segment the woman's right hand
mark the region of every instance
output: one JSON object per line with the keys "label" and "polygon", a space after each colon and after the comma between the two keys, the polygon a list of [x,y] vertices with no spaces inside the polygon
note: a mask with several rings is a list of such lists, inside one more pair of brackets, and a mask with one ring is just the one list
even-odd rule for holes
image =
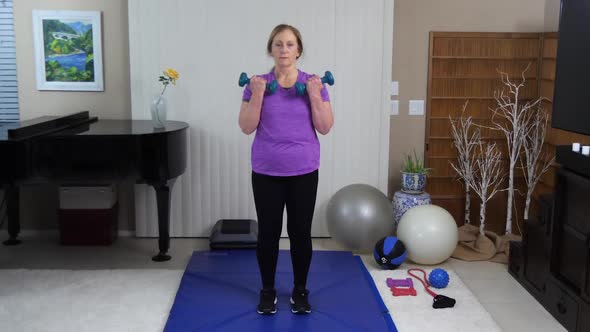
{"label": "woman's right hand", "polygon": [[261,77],[255,75],[250,78],[250,82],[249,85],[251,90],[253,94],[261,96],[263,96],[266,89],[266,80]]}

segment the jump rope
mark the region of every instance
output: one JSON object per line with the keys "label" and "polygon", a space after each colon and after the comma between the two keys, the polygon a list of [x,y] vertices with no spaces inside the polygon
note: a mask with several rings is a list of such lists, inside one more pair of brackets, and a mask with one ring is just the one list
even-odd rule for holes
{"label": "jump rope", "polygon": [[[433,298],[433,305],[432,305],[434,309],[449,308],[455,307],[456,300],[452,298],[442,295],[434,293],[433,291],[429,289],[430,285],[426,276],[426,272],[421,269],[413,268],[408,270],[408,274],[422,283],[425,289]],[[411,272],[416,271],[423,273],[423,279],[417,276]]]}

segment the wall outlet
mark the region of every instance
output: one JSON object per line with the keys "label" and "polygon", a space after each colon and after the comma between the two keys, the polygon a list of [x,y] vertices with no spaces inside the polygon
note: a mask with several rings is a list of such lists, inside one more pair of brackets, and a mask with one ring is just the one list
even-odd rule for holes
{"label": "wall outlet", "polygon": [[409,115],[424,115],[424,100],[410,100],[409,103]]}
{"label": "wall outlet", "polygon": [[391,104],[390,115],[399,115],[399,101],[397,100],[391,100]]}

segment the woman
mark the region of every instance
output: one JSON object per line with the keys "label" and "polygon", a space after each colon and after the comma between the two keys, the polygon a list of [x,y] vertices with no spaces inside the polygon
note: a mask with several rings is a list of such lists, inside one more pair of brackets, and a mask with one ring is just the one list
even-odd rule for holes
{"label": "woman", "polygon": [[[307,278],[312,256],[311,225],[314,212],[318,181],[318,172],[320,157],[320,147],[316,132],[326,135],[333,125],[333,116],[328,93],[319,77],[298,70],[297,61],[304,51],[300,32],[293,26],[282,24],[273,29],[267,42],[267,53],[273,57],[275,65],[269,73],[251,77],[249,85],[245,88],[239,118],[240,127],[245,134],[256,133],[252,148],[252,185],[258,220],[258,237],[257,256],[262,282],[257,312],[261,314],[275,314],[277,309],[276,302],[275,276],[282,225],[283,209],[287,209],[287,228],[290,241],[294,275],[294,285],[290,300],[292,313],[300,314],[311,313],[311,306],[308,301]],[[305,95],[297,95],[295,85],[296,81],[306,85]],[[266,92],[266,83],[277,81],[278,87],[275,93]]]}

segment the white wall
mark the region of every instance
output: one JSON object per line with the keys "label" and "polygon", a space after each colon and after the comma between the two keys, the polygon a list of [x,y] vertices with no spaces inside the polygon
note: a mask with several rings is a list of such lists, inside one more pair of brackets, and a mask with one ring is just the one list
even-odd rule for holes
{"label": "white wall", "polygon": [[[207,236],[216,220],[226,218],[256,218],[250,184],[250,146],[254,136],[244,136],[236,123],[243,89],[236,86],[239,73],[246,70],[250,75],[268,72],[273,65],[272,59],[266,55],[266,43],[272,28],[280,23],[289,23],[299,28],[303,36],[304,54],[298,65],[304,71],[323,75],[325,70],[332,70],[337,84],[329,88],[335,115],[335,124],[331,134],[321,137],[321,160],[317,207],[312,230],[313,236],[328,236],[325,220],[325,205],[335,191],[346,185],[359,182],[371,184],[386,193],[387,189],[389,120],[388,110],[392,39],[393,0],[377,0],[362,3],[354,0],[307,0],[293,1],[262,0],[214,2],[137,0],[129,0],[132,113],[135,118],[147,118],[151,98],[161,89],[156,78],[165,67],[172,67],[180,71],[180,81],[167,92],[171,119],[186,121],[190,124],[189,166],[174,190],[171,234],[178,236]],[[139,188],[136,195],[137,232],[150,237],[157,228],[154,211],[153,191]]]}
{"label": "white wall", "polygon": [[[92,114],[101,118],[125,119],[130,117],[129,61],[128,49],[127,2],[119,0],[87,0],[83,1],[61,0],[16,0],[14,4],[17,60],[17,72],[19,84],[19,98],[21,119],[25,120],[44,115],[59,115],[68,114],[82,110],[90,110]],[[102,12],[102,32],[104,87],[104,92],[44,91],[37,91],[36,86],[32,22],[32,9],[47,10],[97,10]]]}
{"label": "white wall", "polygon": [[[18,86],[19,93],[20,119],[24,120],[46,115],[62,115],[90,109],[91,114],[100,118],[127,119],[131,117],[129,78],[128,29],[127,14],[127,0],[86,0],[82,1],[64,0],[15,0],[14,5],[14,23],[16,42]],[[37,91],[36,86],[32,18],[32,9],[47,10],[98,10],[102,12],[102,32],[104,92],[48,91]],[[21,224],[23,229],[35,229],[56,228],[57,191],[57,187],[50,185],[28,186],[21,189]],[[120,213],[120,229],[134,229],[134,218],[132,184],[124,182],[119,193]]]}
{"label": "white wall", "polygon": [[[82,108],[91,109],[99,116],[115,118],[131,118],[128,42],[127,0],[15,0],[14,6],[19,88],[19,101],[23,118],[30,118],[44,114],[63,114]],[[399,170],[403,153],[415,148],[418,152],[422,150],[424,141],[424,117],[407,115],[407,100],[412,99],[425,99],[426,92],[428,31],[494,31],[533,32],[557,30],[559,0],[443,0],[402,0],[395,2],[395,47],[393,55],[393,78],[400,82],[400,115],[391,118],[389,177],[390,196],[399,186]],[[32,9],[102,10],[103,14],[103,45],[105,89],[104,93],[37,91],[35,86],[31,13]],[[35,209],[22,216],[22,222],[25,228],[55,228],[55,190],[43,190],[35,196]],[[120,203],[123,210],[131,203],[131,209],[123,217],[122,229],[134,229],[133,210],[133,197],[129,191],[118,196],[127,200]],[[28,193],[24,199],[33,199]]]}
{"label": "white wall", "polygon": [[544,32],[554,32],[558,31],[559,21],[560,14],[561,0],[545,0],[544,23]]}
{"label": "white wall", "polygon": [[392,78],[399,82],[399,91],[400,115],[391,117],[390,154],[389,173],[390,195],[400,188],[400,172],[404,153],[414,150],[421,155],[424,148],[425,128],[425,116],[408,115],[409,100],[426,100],[427,94],[429,31],[496,32],[540,32],[544,31],[545,7],[545,0],[402,0],[395,2],[395,23]]}

